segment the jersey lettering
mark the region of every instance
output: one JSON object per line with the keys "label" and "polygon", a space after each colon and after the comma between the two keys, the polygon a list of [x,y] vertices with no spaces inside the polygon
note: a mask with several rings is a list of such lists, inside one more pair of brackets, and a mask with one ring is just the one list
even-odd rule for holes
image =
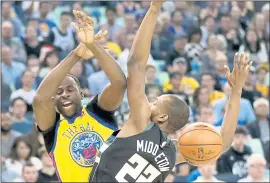
{"label": "jersey lettering", "polygon": [[161,174],[153,165],[149,164],[149,162],[142,157],[136,153],[135,153],[121,169],[117,174],[115,177],[118,182],[128,182],[125,178],[126,175],[128,175],[138,182],[152,182]]}

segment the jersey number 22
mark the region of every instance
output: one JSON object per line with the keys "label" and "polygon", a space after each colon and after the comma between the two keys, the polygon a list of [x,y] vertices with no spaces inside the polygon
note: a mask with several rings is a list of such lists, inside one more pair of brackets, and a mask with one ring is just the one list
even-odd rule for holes
{"label": "jersey number 22", "polygon": [[152,182],[161,174],[153,165],[149,164],[149,162],[142,157],[136,153],[135,153],[121,169],[115,177],[118,182],[128,182],[125,178],[126,174],[130,176],[138,182]]}

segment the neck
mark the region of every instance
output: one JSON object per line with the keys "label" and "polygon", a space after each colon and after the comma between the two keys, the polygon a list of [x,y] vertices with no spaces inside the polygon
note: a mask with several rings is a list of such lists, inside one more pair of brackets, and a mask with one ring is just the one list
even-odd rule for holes
{"label": "neck", "polygon": [[1,137],[5,138],[9,137],[11,133],[10,134],[11,130],[7,132],[5,132],[1,131]]}
{"label": "neck", "polygon": [[49,175],[53,175],[55,172],[55,168],[52,166],[45,166],[42,168],[42,172],[48,174]]}
{"label": "neck", "polygon": [[32,90],[32,87],[24,86],[22,88],[23,90],[28,92]]}
{"label": "neck", "polygon": [[108,24],[110,25],[114,25],[114,20],[108,20]]}
{"label": "neck", "polygon": [[257,116],[259,122],[260,121],[268,121],[268,120],[267,116]]}
{"label": "neck", "polygon": [[38,43],[37,39],[33,38],[34,39],[27,39],[27,41],[28,45],[32,46],[36,46]]}
{"label": "neck", "polygon": [[62,26],[61,25],[60,30],[62,33],[66,33],[67,31],[67,27],[64,27]]}
{"label": "neck", "polygon": [[244,150],[244,146],[240,147],[237,147],[233,146],[234,150],[238,151],[239,152],[243,152]]}
{"label": "neck", "polygon": [[20,122],[24,120],[24,116],[19,117],[21,116],[14,116],[13,120]]}

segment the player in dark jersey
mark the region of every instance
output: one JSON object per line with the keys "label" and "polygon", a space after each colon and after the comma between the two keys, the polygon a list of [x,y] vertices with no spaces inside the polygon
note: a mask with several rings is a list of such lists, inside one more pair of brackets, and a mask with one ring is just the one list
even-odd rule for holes
{"label": "player in dark jersey", "polygon": [[[172,142],[167,138],[168,134],[172,134],[182,128],[187,124],[189,116],[189,107],[185,102],[176,96],[172,95],[163,95],[157,98],[155,102],[149,103],[145,95],[145,69],[150,51],[151,41],[157,18],[162,2],[151,2],[150,7],[135,37],[130,53],[128,63],[128,72],[127,85],[128,99],[130,107],[130,116],[120,131],[115,132],[109,139],[100,149],[91,175],[88,181],[95,182],[163,182],[167,176],[172,170],[176,163],[184,162],[182,156],[177,151]],[[236,53],[234,69],[231,75],[229,70],[226,66],[226,74],[232,89],[221,132],[224,142],[224,150],[230,147],[235,129],[237,125],[237,121],[242,88],[249,70],[248,60],[248,56],[241,55],[240,64],[237,63],[238,59],[238,55]]]}

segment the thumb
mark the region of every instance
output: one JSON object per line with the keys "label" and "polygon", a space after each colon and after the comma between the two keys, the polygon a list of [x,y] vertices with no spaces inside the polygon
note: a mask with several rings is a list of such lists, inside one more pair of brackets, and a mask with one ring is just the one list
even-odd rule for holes
{"label": "thumb", "polygon": [[232,84],[230,80],[230,70],[228,66],[226,65],[224,65],[224,67],[226,71],[226,76],[228,83],[230,86],[231,88],[232,86]]}
{"label": "thumb", "polygon": [[75,30],[77,34],[79,32],[79,28],[77,24],[73,22],[71,24]]}

